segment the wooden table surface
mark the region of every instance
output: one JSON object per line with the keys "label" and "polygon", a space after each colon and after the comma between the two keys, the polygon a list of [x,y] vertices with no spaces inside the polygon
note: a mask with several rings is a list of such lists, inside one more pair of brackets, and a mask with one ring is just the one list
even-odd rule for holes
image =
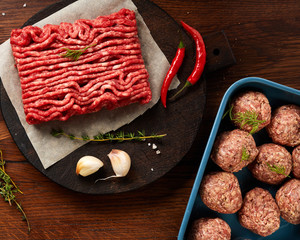
{"label": "wooden table surface", "polygon": [[[206,110],[195,141],[191,149],[178,165],[163,177],[145,187],[129,192],[112,195],[97,196],[77,193],[66,189],[51,181],[34,168],[23,156],[18,149],[8,131],[2,116],[0,114],[0,148],[3,152],[6,163],[6,170],[20,188],[24,194],[17,194],[17,199],[22,205],[27,215],[31,225],[31,233],[27,232],[26,222],[21,221],[20,213],[1,198],[0,203],[0,239],[176,239],[182,219],[204,148],[220,102],[225,91],[234,82],[242,78],[250,76],[259,76],[300,90],[300,5],[298,1],[292,0],[283,1],[279,0],[255,1],[233,1],[213,0],[209,1],[181,0],[152,0],[177,21],[183,20],[196,28],[203,34],[224,30],[227,36],[237,61],[236,65],[218,71],[207,75],[207,97]],[[19,27],[34,14],[45,7],[56,2],[56,0],[22,0],[2,0],[0,6],[0,44],[9,38],[11,29]]]}

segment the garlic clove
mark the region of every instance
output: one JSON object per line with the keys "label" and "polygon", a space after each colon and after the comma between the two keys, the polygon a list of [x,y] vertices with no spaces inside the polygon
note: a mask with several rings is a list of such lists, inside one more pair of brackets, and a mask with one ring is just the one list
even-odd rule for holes
{"label": "garlic clove", "polygon": [[124,151],[116,149],[112,149],[108,156],[111,162],[112,167],[115,174],[115,175],[110,176],[105,178],[101,178],[96,180],[95,183],[99,181],[108,180],[106,179],[114,178],[125,177],[128,173],[131,166],[131,159],[129,155]]}
{"label": "garlic clove", "polygon": [[129,155],[124,151],[117,149],[112,149],[110,153],[108,155],[109,159],[110,159],[113,170],[115,173],[117,178],[118,177],[123,177],[127,175],[131,166],[131,159]]}
{"label": "garlic clove", "polygon": [[95,157],[91,156],[83,156],[77,163],[76,170],[76,174],[79,175],[84,176],[84,177],[92,174],[96,172],[104,165],[102,161],[99,159]]}

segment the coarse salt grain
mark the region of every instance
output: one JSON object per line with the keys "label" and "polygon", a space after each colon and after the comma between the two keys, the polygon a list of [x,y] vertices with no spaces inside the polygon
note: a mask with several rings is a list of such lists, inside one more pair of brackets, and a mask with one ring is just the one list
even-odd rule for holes
{"label": "coarse salt grain", "polygon": [[157,150],[156,153],[158,155],[161,153],[160,150]]}
{"label": "coarse salt grain", "polygon": [[154,143],[152,146],[152,150],[153,148],[154,150],[158,148],[157,147]]}
{"label": "coarse salt grain", "polygon": [[7,14],[4,12],[2,12],[2,16],[5,16]]}
{"label": "coarse salt grain", "polygon": [[154,171],[153,167],[152,169],[151,167],[151,171]]}
{"label": "coarse salt grain", "polygon": [[148,146],[151,146],[151,143],[148,143]]}
{"label": "coarse salt grain", "polygon": [[27,4],[25,2],[23,5],[23,8],[26,8],[27,6]]}

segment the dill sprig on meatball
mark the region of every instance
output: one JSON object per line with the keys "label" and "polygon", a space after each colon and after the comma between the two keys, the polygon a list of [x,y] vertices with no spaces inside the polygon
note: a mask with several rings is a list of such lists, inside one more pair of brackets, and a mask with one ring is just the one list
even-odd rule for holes
{"label": "dill sprig on meatball", "polygon": [[252,126],[252,130],[248,133],[252,134],[256,132],[261,124],[265,123],[265,120],[259,120],[258,118],[258,114],[254,111],[248,111],[244,112],[240,112],[236,113],[236,117],[234,118],[233,119],[232,114],[229,114],[231,120],[235,122],[240,124],[241,128],[247,124],[248,125]]}

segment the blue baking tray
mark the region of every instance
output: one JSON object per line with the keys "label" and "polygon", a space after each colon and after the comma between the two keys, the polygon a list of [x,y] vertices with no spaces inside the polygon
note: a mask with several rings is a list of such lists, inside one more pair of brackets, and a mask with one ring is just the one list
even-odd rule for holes
{"label": "blue baking tray", "polygon": [[[239,222],[237,213],[233,214],[221,214],[211,210],[205,206],[200,197],[199,192],[199,188],[203,175],[212,171],[221,170],[217,165],[212,162],[210,155],[216,136],[220,133],[227,130],[231,130],[235,128],[228,117],[222,118],[227,109],[231,99],[236,93],[250,89],[259,91],[265,94],[268,99],[273,110],[281,105],[290,104],[295,104],[300,105],[300,91],[262,78],[254,77],[250,77],[239,80],[230,86],[224,95],[219,108],[201,161],[195,180],[178,235],[178,240],[182,240],[186,239],[191,225],[193,221],[201,217],[219,217],[226,221],[230,226],[232,231],[232,240],[256,240],[260,239],[275,240],[287,239],[292,240],[300,240],[300,225],[294,225],[287,222],[281,218],[280,229],[275,232],[271,235],[266,237],[262,237],[241,226]],[[249,170],[246,168],[234,174],[238,178],[243,196],[250,190],[257,186],[269,190],[274,198],[277,190],[281,186],[272,186],[261,182],[253,178]],[[256,142],[257,146],[271,141],[264,129],[253,135]],[[291,152],[293,148],[286,148]]]}

